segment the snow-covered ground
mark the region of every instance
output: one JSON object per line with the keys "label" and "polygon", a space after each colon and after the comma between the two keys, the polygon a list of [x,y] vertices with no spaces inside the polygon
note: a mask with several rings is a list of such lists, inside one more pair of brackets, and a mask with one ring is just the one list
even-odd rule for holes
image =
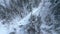
{"label": "snow-covered ground", "polygon": [[[9,0],[0,0],[0,4],[6,7],[7,4],[8,6],[9,4]],[[6,5],[4,4],[6,3]]]}
{"label": "snow-covered ground", "polygon": [[[43,34],[47,34],[46,31],[43,30],[44,28],[49,29],[54,25],[50,26],[46,25],[46,22],[44,21],[45,17],[49,14],[51,14],[51,17],[53,21],[54,19],[54,18],[49,9],[51,8],[49,8],[51,4],[49,1],[50,0],[42,0],[37,8],[32,8],[32,12],[31,12],[24,17],[25,18],[20,19],[20,17],[16,16],[15,17],[10,23],[8,27],[8,25],[2,25],[1,23],[5,20],[0,20],[0,30],[0,34],[10,34],[8,33],[15,31],[12,29],[16,28],[17,29],[16,34],[20,34],[19,33],[22,34],[24,34],[25,33],[24,30],[24,29],[18,27],[21,25],[25,26],[26,24],[30,23],[29,20],[32,14],[33,15],[38,16],[40,14],[42,22],[41,27],[40,28],[43,33]],[[7,6],[4,4],[4,0],[0,0],[0,4],[1,4],[5,7]],[[54,30],[51,30],[53,34],[57,34]],[[9,5],[9,0],[6,0],[7,5]],[[12,25],[12,23],[13,23],[13,24]],[[54,33],[54,32],[55,32],[56,33]],[[20,33],[20,32],[21,32],[21,33]],[[24,33],[23,33],[23,32],[24,32]]]}

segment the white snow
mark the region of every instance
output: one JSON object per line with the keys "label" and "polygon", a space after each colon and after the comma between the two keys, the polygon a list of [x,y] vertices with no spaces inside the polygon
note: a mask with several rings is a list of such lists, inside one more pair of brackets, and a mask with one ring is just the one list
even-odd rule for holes
{"label": "white snow", "polygon": [[[9,7],[9,0],[0,0],[0,4],[4,6],[5,8],[6,6],[7,4]],[[5,5],[4,1],[6,1],[6,5]]]}
{"label": "white snow", "polygon": [[[39,4],[38,8],[33,8],[32,11],[33,12],[31,12],[26,16],[22,19],[19,19],[21,18],[17,16],[10,22],[9,29],[6,28],[8,27],[3,26],[1,23],[2,22],[4,22],[0,20],[0,30],[0,34],[8,34],[10,32],[14,31],[13,28],[16,28],[17,30],[17,34],[19,34],[21,32],[21,34],[25,34],[23,33],[22,32],[24,32],[22,28],[19,29],[19,25],[23,25],[23,26],[29,23],[29,19],[31,15],[32,13],[32,15],[36,15],[36,17],[39,13],[40,14],[42,22],[44,22],[40,25],[42,26],[40,27],[42,32],[45,34],[47,34],[45,33],[47,32],[42,29],[44,28],[48,29],[52,27],[53,26],[48,26],[44,23],[46,23],[44,20],[44,19],[46,16],[47,15],[50,13],[49,10],[49,8],[48,8],[51,4],[52,3],[48,2],[48,0],[41,0],[43,1]],[[3,0],[2,0],[0,0],[0,5],[1,3],[4,7],[5,5]],[[6,3],[9,4],[9,0],[6,0]],[[55,34],[57,34],[53,32],[56,32],[52,30],[52,33]],[[12,25],[12,23],[13,23],[13,24]]]}
{"label": "white snow", "polygon": [[5,20],[0,20],[0,34],[8,34],[8,30],[4,25],[3,26],[1,22],[2,22]]}

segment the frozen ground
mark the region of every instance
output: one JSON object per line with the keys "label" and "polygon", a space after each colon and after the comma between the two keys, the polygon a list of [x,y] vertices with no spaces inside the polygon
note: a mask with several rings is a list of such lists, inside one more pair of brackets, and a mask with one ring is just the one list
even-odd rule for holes
{"label": "frozen ground", "polygon": [[[12,34],[11,32],[15,32],[15,34],[27,34],[24,29],[24,25],[25,26],[30,23],[29,20],[32,14],[33,15],[38,16],[40,14],[41,19],[42,23],[40,27],[41,30],[43,34],[57,34],[57,32],[51,29],[51,31],[50,29],[51,33],[46,32],[47,29],[48,30],[54,26],[54,25],[49,26],[45,24],[48,22],[45,21],[45,17],[48,15],[50,15],[51,20],[52,21],[47,23],[52,23],[50,22],[55,23],[54,16],[55,15],[51,14],[51,11],[49,7],[53,4],[50,2],[48,1],[50,0],[41,0],[41,1],[38,6],[38,7],[33,8],[32,6],[32,11],[22,18],[22,19],[16,15],[14,19],[13,17],[13,20],[9,22],[11,24],[7,24],[3,25],[2,22],[6,20],[5,19],[1,20],[0,21],[0,34],[7,34],[11,33]],[[9,6],[9,0],[6,0],[6,4],[5,5],[4,0],[0,0],[0,4],[4,6],[5,7]],[[19,26],[23,26],[21,27],[19,29]],[[44,30],[45,28],[46,30]],[[47,20],[48,20],[48,19],[47,18]],[[14,28],[15,28],[15,29],[14,30]]]}

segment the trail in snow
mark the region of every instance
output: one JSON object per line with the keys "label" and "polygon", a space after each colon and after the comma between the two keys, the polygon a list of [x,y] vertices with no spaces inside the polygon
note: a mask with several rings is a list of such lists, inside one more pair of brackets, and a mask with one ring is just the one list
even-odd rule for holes
{"label": "trail in snow", "polygon": [[[19,25],[25,25],[28,24],[30,22],[28,21],[32,13],[32,15],[34,14],[35,16],[40,8],[40,7],[37,8],[33,8],[33,10],[32,10],[33,11],[28,14],[27,16],[20,20],[19,17],[16,17],[15,19],[13,19],[13,21],[11,23],[14,23],[13,25],[11,24],[9,25],[9,29],[6,28],[6,29],[3,29],[3,28],[5,28],[5,27],[1,26],[1,30],[0,30],[2,32],[2,29],[5,30],[3,32],[5,32],[7,34],[6,32],[6,29],[7,29],[7,32],[11,32],[14,31],[13,28],[17,28],[17,30],[19,30],[19,28],[18,27]],[[6,7],[3,0],[1,0],[1,4]],[[6,0],[6,3],[8,3],[9,0],[8,1]],[[8,31],[8,30],[10,30]],[[3,33],[4,34],[4,33]]]}
{"label": "trail in snow", "polygon": [[[38,9],[39,10],[39,8],[36,9],[34,9],[34,11],[30,12],[27,16],[20,20],[17,19],[13,19],[18,21],[12,21],[16,23],[15,25],[12,26],[15,26],[15,28],[17,28],[17,34],[19,33],[19,31],[22,32],[20,34],[22,34],[25,31],[23,29],[20,28],[19,30],[19,27],[18,27],[19,25],[23,25],[23,26],[29,23],[29,19],[32,13],[32,15],[35,15]],[[18,18],[18,17],[17,18]],[[21,31],[20,30],[21,30]]]}
{"label": "trail in snow", "polygon": [[20,20],[19,17],[15,17],[17,18],[12,21],[13,22],[16,24],[12,25],[14,27],[11,28],[11,27],[10,25],[11,30],[12,30],[12,28],[18,28],[17,29],[17,34],[18,34],[21,29],[21,34],[25,31],[24,30],[20,28],[19,30],[19,25],[23,25],[23,26],[29,23],[29,21],[31,14],[34,15],[38,16],[36,15],[38,15],[40,11],[38,10],[40,10],[42,5],[40,7],[40,4],[38,8],[34,8],[33,7],[32,12],[30,12],[27,16]]}
{"label": "trail in snow", "polygon": [[[47,15],[51,13],[49,9],[49,6],[52,4],[48,1],[50,0],[42,0],[38,7],[39,8],[33,8],[32,11],[33,12],[31,12],[26,16],[22,19],[19,19],[19,17],[17,17],[14,19],[12,19],[14,20],[10,22],[15,24],[10,24],[9,27],[9,29],[5,28],[1,23],[3,21],[0,21],[0,26],[1,24],[0,29],[0,33],[3,34],[7,34],[10,32],[14,31],[13,28],[16,28],[17,29],[17,33],[15,34],[19,34],[21,32],[21,34],[25,34],[23,33],[24,31],[21,27],[19,30],[19,26],[22,25],[24,26],[25,25],[29,23],[29,21],[28,21],[31,15],[32,13],[32,15],[36,15],[36,17],[39,13],[40,14],[42,22],[44,22],[40,25],[42,26],[40,27],[42,32],[44,33],[42,34],[47,34],[46,31],[43,30],[44,28],[49,29],[54,25],[50,26],[47,26],[45,21],[44,20],[44,19]],[[1,0],[0,4],[1,3],[4,7],[6,5],[2,3],[4,3],[3,0]],[[53,34],[58,34],[53,30],[51,30]],[[53,20],[53,16],[52,14],[52,18]],[[9,1],[5,2],[8,3],[8,2]],[[7,30],[7,31],[6,32],[6,30]],[[20,30],[21,30],[22,31],[20,31]],[[4,32],[5,33],[3,33],[3,32]],[[7,32],[8,32],[8,33],[7,33]]]}

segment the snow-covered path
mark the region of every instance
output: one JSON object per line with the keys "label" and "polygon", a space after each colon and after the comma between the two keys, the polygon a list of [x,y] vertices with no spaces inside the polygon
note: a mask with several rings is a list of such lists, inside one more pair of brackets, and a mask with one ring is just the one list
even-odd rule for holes
{"label": "snow-covered path", "polygon": [[[51,3],[51,2],[48,1],[50,0],[41,0],[41,2],[40,2],[38,7],[34,8],[32,6],[32,11],[23,18],[21,20],[19,16],[15,16],[15,18],[12,18],[14,19],[10,22],[9,23],[11,24],[6,25],[8,24],[2,25],[1,23],[5,20],[0,20],[0,34],[9,34],[10,32],[14,32],[17,34],[25,34],[25,32],[23,28],[24,27],[20,27],[19,29],[19,26],[23,25],[21,26],[25,26],[25,25],[30,23],[29,20],[32,14],[33,15],[38,16],[40,14],[41,19],[42,23],[40,27],[40,28],[43,33],[44,34],[49,34],[44,30],[42,29],[47,29],[47,30],[53,27],[53,25],[51,26],[46,25],[47,21],[46,23],[45,18],[49,13],[51,20],[52,18],[52,22],[54,22],[54,15],[52,15],[49,7],[50,7]],[[5,7],[7,6],[4,4],[4,0],[0,0],[0,4],[4,6]],[[52,34],[58,34],[53,30],[50,30],[52,31]],[[6,0],[7,5],[9,5],[9,0]],[[16,28],[16,33],[14,30],[14,28]],[[27,11],[25,8],[24,6],[24,10]],[[54,33],[54,32],[55,32],[56,33]]]}
{"label": "snow-covered path", "polygon": [[[46,9],[47,8],[48,11],[48,9],[46,6],[47,6],[47,5],[44,7],[43,6],[45,1],[43,1],[39,4],[38,8],[33,8],[32,11],[33,12],[31,12],[26,16],[22,19],[19,19],[19,17],[17,17],[10,22],[14,24],[12,25],[10,24],[9,28],[9,32],[14,31],[13,28],[16,28],[18,33],[19,31],[19,25],[25,25],[29,23],[29,21],[28,21],[31,15],[32,13],[32,15],[36,15],[37,16],[40,12],[41,17],[43,18],[45,16],[46,16],[47,13],[45,7]],[[48,1],[48,3],[49,3],[49,2]],[[44,13],[44,11],[45,11],[45,12]],[[46,15],[44,15],[44,14],[45,14]],[[42,16],[42,15],[43,15],[44,16]],[[6,30],[6,29],[5,28],[5,30]],[[1,31],[1,30],[0,29],[0,31]],[[23,30],[22,29],[22,31],[23,31]],[[4,32],[5,32],[5,31],[4,30]]]}

